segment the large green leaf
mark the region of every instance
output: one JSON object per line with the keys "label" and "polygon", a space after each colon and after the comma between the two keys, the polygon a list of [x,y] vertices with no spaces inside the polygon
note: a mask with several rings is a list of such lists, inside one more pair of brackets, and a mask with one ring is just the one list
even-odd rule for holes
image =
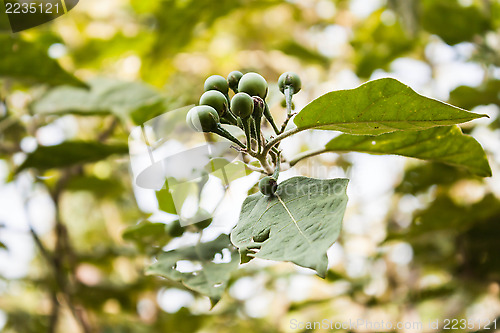
{"label": "large green leaf", "polygon": [[32,153],[28,154],[26,159],[17,170],[17,172],[33,167],[42,170],[72,166],[73,165],[94,162],[104,159],[114,154],[128,154],[128,145],[108,145],[97,142],[71,141],[67,141],[58,145],[50,146],[40,146]]}
{"label": "large green leaf", "polygon": [[421,131],[397,132],[389,133],[378,136],[364,136],[343,134],[333,139],[325,145],[326,151],[353,151],[378,154],[393,154],[440,162],[456,166],[463,167],[473,174],[484,177],[491,176],[491,170],[485,153],[481,146],[473,137],[463,134],[461,130],[458,126],[446,126],[433,128]]}
{"label": "large green leaf", "polygon": [[415,130],[421,130],[433,127],[451,125],[466,122],[487,115],[478,115],[442,102],[419,95],[409,87],[394,79],[386,78],[368,82],[355,89],[330,92],[314,100],[303,108],[293,120],[300,130],[309,129],[336,130],[351,134],[366,135],[377,135],[396,131]]}
{"label": "large green leaf", "polygon": [[46,83],[54,85],[65,84],[82,87],[86,87],[85,84],[67,72],[60,66],[58,62],[48,56],[47,51],[42,49],[35,44],[24,41],[20,39],[14,38],[9,35],[0,34],[0,53],[2,58],[0,62],[0,77],[8,77],[16,79]]}
{"label": "large green leaf", "polygon": [[346,190],[348,179],[329,179],[325,180],[303,177],[293,177],[279,184],[275,196],[270,197],[257,193],[247,197],[243,204],[239,221],[231,234],[231,241],[243,253],[248,252],[249,256],[265,259],[281,261],[289,261],[301,266],[316,270],[319,276],[325,277],[328,263],[326,252],[339,236],[347,200]]}
{"label": "large green leaf", "polygon": [[[231,245],[228,235],[222,233],[218,238],[212,241],[204,243],[200,243],[194,246],[181,248],[162,253],[157,257],[157,261],[145,270],[147,275],[159,275],[177,282],[181,282],[188,288],[210,297],[213,306],[219,301],[222,296],[232,272],[239,267],[239,257],[235,248]],[[177,263],[180,261],[190,261],[193,265],[200,264],[202,268],[191,272],[182,272],[178,270]],[[230,261],[223,257],[228,254],[231,256]],[[225,254],[223,249],[230,252]]]}
{"label": "large green leaf", "polygon": [[112,113],[120,117],[130,116],[136,124],[141,124],[153,117],[165,112],[166,108],[165,103],[165,98],[154,89],[146,84],[137,82],[127,82],[101,78],[89,81],[90,90],[65,86],[57,87],[49,91],[43,96],[31,105],[33,112],[43,114],[65,114],[69,113],[73,114],[86,115],[107,114]]}

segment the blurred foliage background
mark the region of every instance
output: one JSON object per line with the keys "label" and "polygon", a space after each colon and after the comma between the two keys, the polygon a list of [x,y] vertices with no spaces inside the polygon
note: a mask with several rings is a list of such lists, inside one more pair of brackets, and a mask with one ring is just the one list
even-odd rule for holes
{"label": "blurred foliage background", "polygon": [[[196,1],[192,0],[82,0],[74,10],[51,23],[16,34],[10,34],[5,16],[0,21],[0,328],[8,332],[289,332],[291,319],[306,321],[364,319],[376,321],[425,321],[448,318],[492,320],[500,315],[500,179],[498,175],[500,160],[500,0],[305,0],[301,1],[247,0]],[[325,281],[293,264],[252,261],[233,274],[227,294],[211,312],[208,299],[169,281],[143,275],[143,268],[152,261],[152,247],[165,245],[171,238],[158,231],[123,240],[122,231],[151,216],[152,211],[138,204],[129,168],[127,141],[130,129],[163,112],[199,101],[205,77],[215,74],[227,75],[232,70],[257,71],[269,80],[271,108],[277,119],[284,119],[276,81],[282,72],[291,70],[300,74],[304,87],[295,100],[297,109],[327,91],[354,87],[370,79],[392,76],[424,94],[491,117],[464,125],[463,130],[478,139],[488,153],[494,176],[481,180],[452,167],[393,156],[370,156],[356,153],[320,156],[290,172],[311,176],[350,177],[349,204],[340,241],[329,251],[330,269]],[[303,151],[329,139],[332,133],[310,133],[282,144],[286,154]]]}

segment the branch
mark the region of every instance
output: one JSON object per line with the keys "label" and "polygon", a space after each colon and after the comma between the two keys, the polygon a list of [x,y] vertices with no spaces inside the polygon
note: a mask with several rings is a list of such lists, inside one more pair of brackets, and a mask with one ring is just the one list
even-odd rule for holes
{"label": "branch", "polygon": [[253,171],[258,172],[265,174],[268,174],[263,169],[255,167],[252,165],[246,164],[245,167]]}
{"label": "branch", "polygon": [[264,155],[266,155],[272,147],[284,139],[290,136],[300,132],[309,128],[300,128],[296,127],[296,128],[290,130],[282,133],[277,136],[269,141],[265,146],[263,152]]}
{"label": "branch", "polygon": [[119,123],[119,119],[117,117],[113,117],[113,119],[108,128],[106,129],[98,135],[98,140],[99,142],[103,142],[112,135],[115,129]]}
{"label": "branch", "polygon": [[325,148],[320,148],[322,149],[313,150],[309,151],[299,154],[290,160],[289,165],[290,163],[290,167],[292,167],[300,161],[304,159],[318,155],[324,153],[328,152],[332,152],[333,151],[329,151]]}
{"label": "branch", "polygon": [[296,112],[292,113],[288,113],[286,118],[283,123],[281,127],[280,134],[284,132],[288,124],[292,117],[296,115],[298,113]]}
{"label": "branch", "polygon": [[[72,262],[74,259],[74,253],[70,243],[69,237],[67,229],[60,216],[60,206],[59,199],[65,185],[72,175],[72,173],[69,169],[65,169],[62,176],[56,184],[53,191],[48,190],[56,208],[55,229],[56,236],[55,253],[51,263],[53,267],[55,278],[66,304],[70,310],[73,316],[82,328],[83,332],[88,333],[92,331],[90,325],[87,321],[87,317],[83,310],[83,308],[77,309],[73,301],[73,293],[68,286],[70,279],[65,274],[63,265],[63,261],[66,257],[70,259],[70,266],[69,274],[74,274],[74,268]],[[83,170],[80,166],[75,169],[76,173],[81,173]]]}
{"label": "branch", "polygon": [[[51,255],[42,242],[39,236],[34,229],[33,224],[29,215],[28,198],[26,197],[23,201],[23,206],[28,226],[35,243],[43,257],[50,265],[54,262],[55,258]],[[57,299],[57,291],[53,289],[51,296],[51,303],[52,307],[50,317],[48,332],[52,333],[56,331],[57,323],[59,319],[59,309],[60,305]]]}

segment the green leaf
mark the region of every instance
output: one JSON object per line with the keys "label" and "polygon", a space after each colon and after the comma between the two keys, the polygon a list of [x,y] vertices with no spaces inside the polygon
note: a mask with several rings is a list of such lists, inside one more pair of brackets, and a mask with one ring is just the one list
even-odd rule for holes
{"label": "green leaf", "polygon": [[306,47],[299,43],[293,40],[290,40],[283,43],[275,48],[279,50],[288,56],[296,57],[302,61],[310,63],[318,64],[322,66],[326,67],[332,62],[329,58],[316,51]]}
{"label": "green leaf", "polygon": [[81,164],[95,162],[106,158],[114,154],[128,154],[128,146],[119,144],[113,145],[107,145],[97,142],[71,141],[67,141],[58,145],[50,146],[40,146],[32,153],[28,154],[27,158],[21,165],[16,172],[19,172],[25,169],[33,167],[42,170],[67,167],[77,164]]}
{"label": "green leaf", "polygon": [[170,191],[168,184],[168,178],[165,182],[165,183],[163,188],[155,192],[158,203],[159,209],[165,212],[172,214],[178,215],[177,211],[175,207],[175,203],[171,192]]}
{"label": "green leaf", "polygon": [[8,250],[7,246],[1,241],[0,242],[0,249]]}
{"label": "green leaf", "polygon": [[477,88],[466,86],[460,86],[450,92],[449,102],[464,108],[470,109],[479,105],[495,104],[500,106],[500,96],[498,92],[500,91],[500,80],[491,80],[484,85]]}
{"label": "green leaf", "polygon": [[0,53],[2,56],[0,63],[0,77],[6,77],[28,81],[47,83],[53,85],[67,84],[75,86],[86,87],[85,84],[67,72],[60,66],[58,62],[48,56],[47,51],[37,46],[36,44],[27,42],[17,38],[14,38],[9,35],[0,35]]}
{"label": "green leaf", "polygon": [[293,177],[279,184],[275,196],[269,197],[257,193],[247,197],[243,204],[239,221],[231,234],[231,241],[242,252],[252,252],[246,255],[258,258],[281,261],[289,261],[301,266],[316,270],[319,276],[325,277],[328,263],[326,252],[339,236],[345,209],[347,204],[346,188],[348,183],[348,179],[329,179],[325,180],[302,177]]}
{"label": "green leaf", "polygon": [[475,5],[467,6],[463,6],[460,1],[452,0],[425,0],[421,2],[421,12],[420,19],[422,27],[430,33],[438,35],[447,43],[451,45],[467,41],[473,41],[474,36],[485,33],[490,27],[490,23],[488,17],[482,13],[480,8]]}
{"label": "green leaf", "polygon": [[314,100],[303,108],[293,120],[300,130],[311,129],[335,130],[351,134],[366,135],[377,135],[396,131],[421,130],[433,127],[451,125],[466,122],[478,118],[488,116],[475,114],[439,101],[419,95],[409,87],[394,79],[386,78],[368,82],[355,89],[330,92]]}
{"label": "green leaf", "polygon": [[103,179],[93,176],[80,176],[71,179],[65,187],[65,190],[72,191],[83,191],[92,192],[95,197],[100,198],[116,198],[120,196],[124,193],[125,189],[121,181],[117,179],[107,178],[109,179]]}
{"label": "green leaf", "polygon": [[143,221],[138,224],[127,228],[123,232],[122,236],[124,240],[133,241],[141,245],[150,247],[153,246],[165,246],[171,238],[165,230],[166,225],[163,223],[153,223],[149,221]]}
{"label": "green leaf", "polygon": [[[174,281],[181,282],[188,288],[195,291],[210,297],[213,306],[219,301],[226,287],[232,272],[239,266],[239,257],[236,249],[231,245],[228,235],[222,233],[218,238],[212,241],[204,243],[200,243],[194,246],[181,248],[163,253],[158,256],[156,262],[146,269],[146,275],[159,275]],[[177,263],[180,261],[189,261],[193,264],[200,264],[202,268],[191,272],[182,272],[177,269]],[[216,257],[224,258],[228,254],[231,256],[230,261],[219,262]],[[223,249],[230,252],[225,254]]]}
{"label": "green leaf", "polygon": [[135,82],[126,82],[100,78],[89,82],[90,90],[65,86],[57,87],[49,91],[38,100],[34,102],[31,106],[33,112],[43,114],[56,114],[101,115],[114,114],[121,118],[129,116],[137,124],[141,124],[150,119],[166,111],[166,99],[153,88],[143,83]]}
{"label": "green leaf", "polygon": [[416,194],[424,192],[434,185],[447,188],[460,179],[469,179],[473,177],[463,169],[453,167],[445,164],[437,163],[425,163],[410,168],[406,171],[404,176],[399,185],[395,188],[395,192],[405,194]]}
{"label": "green leaf", "polygon": [[465,168],[471,173],[479,176],[486,177],[491,176],[491,170],[485,153],[481,146],[473,137],[463,134],[461,130],[458,126],[446,126],[433,128],[421,131],[400,132],[396,132],[385,134],[378,136],[362,136],[343,134],[333,139],[325,145],[326,151],[352,151],[377,154],[392,154],[399,155],[444,163]]}
{"label": "green leaf", "polygon": [[410,34],[404,30],[402,25],[396,20],[391,24],[386,24],[381,18],[387,8],[383,8],[374,12],[367,19],[362,21],[360,27],[354,30],[355,35],[351,43],[356,52],[354,52],[354,62],[356,65],[356,74],[361,77],[370,77],[374,70],[380,68],[387,69],[388,65],[395,59],[412,50],[412,48],[418,45],[416,39],[411,38]]}
{"label": "green leaf", "polygon": [[[455,233],[461,233],[465,232],[473,226],[490,220],[500,215],[500,202],[494,195],[488,194],[480,201],[471,205],[462,205],[455,203],[450,197],[443,195],[439,196],[425,209],[415,213],[413,222],[408,229],[403,232],[397,233],[393,233],[387,238],[392,239],[397,238],[406,240],[440,231],[447,231]],[[495,222],[499,220],[495,218]]]}

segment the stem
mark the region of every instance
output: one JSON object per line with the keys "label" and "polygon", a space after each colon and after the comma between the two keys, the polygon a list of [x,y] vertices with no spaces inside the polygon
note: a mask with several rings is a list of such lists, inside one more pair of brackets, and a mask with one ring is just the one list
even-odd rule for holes
{"label": "stem", "polygon": [[255,130],[256,134],[256,139],[258,144],[258,148],[257,152],[260,153],[262,149],[262,144],[261,125],[261,117],[254,119]]}
{"label": "stem", "polygon": [[277,159],[275,163],[275,169],[272,176],[277,180],[279,178],[280,166],[281,161],[280,160],[280,154],[278,154],[277,157]]}
{"label": "stem", "polygon": [[220,118],[225,120],[230,124],[238,126],[237,125],[237,120],[236,118],[228,108],[226,111],[226,113]]}
{"label": "stem", "polygon": [[258,168],[252,165],[246,164],[245,167],[252,171],[261,173],[266,174],[267,174],[264,169]]}
{"label": "stem", "polygon": [[[27,196],[23,201],[23,205],[25,216],[29,229],[34,241],[40,252],[42,256],[47,262],[50,265],[54,263],[56,259],[49,252],[42,242],[39,236],[36,232],[33,226],[30,216],[29,212],[28,203],[29,198]],[[51,311],[48,332],[52,333],[56,331],[57,324],[59,320],[59,314],[60,304],[57,298],[57,290],[53,289],[51,292]],[[54,269],[55,278],[57,273]]]}
{"label": "stem", "polygon": [[246,137],[247,149],[250,154],[252,152],[251,145],[251,117],[246,117],[248,118],[242,119],[242,121]]}
{"label": "stem", "polygon": [[226,138],[239,146],[243,148],[246,148],[246,146],[221,126],[219,126],[212,132]]}
{"label": "stem", "polygon": [[288,124],[292,117],[296,115],[298,113],[288,113],[286,118],[283,123],[281,127],[280,134],[284,132],[285,131]]}
{"label": "stem", "polygon": [[262,116],[264,112],[265,104],[264,100],[258,96],[254,96],[253,98],[254,106],[254,111],[252,114],[253,121],[253,125],[255,129],[255,140],[256,138],[258,144],[257,151],[258,154],[261,153],[262,147],[262,142],[266,142],[262,140],[261,129]]}
{"label": "stem", "polygon": [[251,137],[257,139],[257,136],[255,124],[253,117],[249,117],[250,128],[251,132]]}
{"label": "stem", "polygon": [[284,91],[285,99],[286,103],[287,115],[290,115],[291,114],[292,104],[292,98],[294,91],[293,86],[289,85],[287,85],[284,87]]}
{"label": "stem", "polygon": [[265,103],[264,111],[264,115],[270,124],[277,135],[280,134],[279,130],[273,118],[267,103]]}
{"label": "stem", "polygon": [[291,160],[289,163],[291,167],[298,163],[300,161],[304,159],[318,155],[324,153],[328,152],[332,152],[333,151],[329,151],[325,148],[320,148],[322,149],[313,150],[309,151],[299,154],[293,158]]}
{"label": "stem", "polygon": [[270,175],[274,172],[274,171],[267,161],[267,154],[263,155],[260,155],[256,157],[259,161],[260,162],[262,167],[267,174]]}
{"label": "stem", "polygon": [[[85,333],[90,333],[92,329],[87,321],[86,311],[82,308],[77,309],[73,300],[74,292],[71,283],[73,278],[65,275],[64,268],[64,260],[66,259],[70,267],[68,273],[72,276],[74,275],[74,267],[75,255],[72,247],[70,243],[70,239],[66,225],[62,222],[60,211],[60,196],[66,184],[71,176],[71,172],[67,169],[61,178],[57,183],[53,191],[54,192],[49,192],[56,208],[55,215],[55,224],[56,242],[54,252],[59,255],[53,257],[52,265],[55,272],[55,277],[65,302],[73,316]],[[77,171],[80,173],[81,169]]]}
{"label": "stem", "polygon": [[285,132],[284,132],[280,134],[276,137],[270,140],[265,146],[263,152],[264,155],[266,155],[272,147],[284,139],[290,136],[305,130],[309,128],[299,128],[297,127]]}
{"label": "stem", "polygon": [[[113,117],[113,118],[108,128],[106,129],[98,135],[98,140],[101,142],[103,142],[109,138],[113,133],[115,129],[119,124],[119,120],[117,117]],[[142,125],[141,129],[143,130],[143,134],[146,140],[148,140],[144,131],[144,127]]]}

